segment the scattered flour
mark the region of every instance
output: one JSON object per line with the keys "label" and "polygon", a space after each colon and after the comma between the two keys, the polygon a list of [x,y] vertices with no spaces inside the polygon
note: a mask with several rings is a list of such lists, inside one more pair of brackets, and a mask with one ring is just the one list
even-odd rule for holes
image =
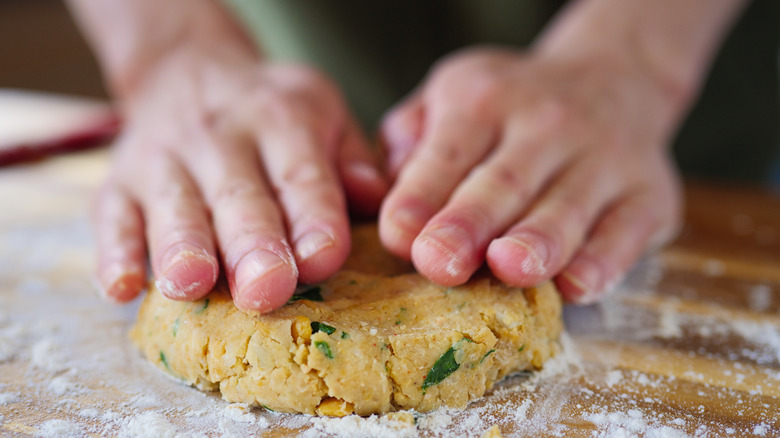
{"label": "scattered flour", "polygon": [[101,416],[101,412],[99,410],[92,408],[86,408],[79,411],[78,411],[77,415],[84,418],[98,418]]}
{"label": "scattered flour", "polygon": [[14,358],[23,345],[26,333],[26,331],[22,325],[18,324],[14,324],[3,327],[1,322],[0,324],[0,364],[8,361]]}
{"label": "scattered flour", "polygon": [[[576,344],[584,335],[578,330],[576,340],[564,335],[561,352],[538,373],[514,375],[498,385],[486,398],[471,404],[466,410],[442,409],[426,414],[415,414],[417,426],[388,416],[325,418],[272,413],[222,401],[218,396],[207,394],[171,382],[166,375],[153,371],[127,341],[126,334],[137,313],[137,303],[121,308],[100,303],[88,281],[88,262],[80,272],[77,262],[66,270],[71,276],[52,283],[36,279],[41,273],[77,256],[91,260],[91,238],[84,218],[10,236],[0,233],[0,285],[11,291],[0,295],[0,364],[10,361],[26,372],[25,376],[36,383],[34,396],[56,401],[39,405],[31,402],[32,409],[47,409],[54,418],[69,418],[48,421],[37,426],[40,436],[196,437],[209,436],[239,437],[260,435],[269,428],[281,428],[303,437],[377,437],[460,436],[477,438],[492,425],[500,425],[510,436],[577,435],[574,423],[589,421],[596,427],[592,436],[603,437],[640,436],[677,438],[698,427],[696,434],[714,436],[726,434],[770,436],[778,432],[770,422],[733,429],[701,424],[697,416],[665,417],[651,406],[664,402],[661,393],[675,389],[668,377],[629,371],[593,369],[581,358]],[[566,310],[571,317],[583,322],[588,336],[610,340],[652,340],[653,336],[674,337],[682,335],[681,320],[689,327],[698,327],[688,314],[678,313],[677,306],[668,306],[657,321],[651,313],[637,316],[636,307],[620,302],[619,296],[608,299],[602,306]],[[776,327],[749,321],[738,321],[720,325],[748,341],[744,355],[766,363],[780,360],[780,336]],[[660,265],[646,262],[621,293],[651,293],[665,275]],[[0,426],[13,409],[29,408],[26,392],[23,404],[14,405],[20,398],[19,389],[0,374],[0,417]],[[750,291],[750,305],[753,310],[769,309],[773,291],[760,286]],[[84,393],[108,395],[87,406],[75,395]],[[721,274],[725,267],[717,261],[706,268],[712,276]],[[622,382],[634,392],[605,390]],[[713,325],[707,329],[712,334],[726,333]],[[749,399],[722,392],[740,403]],[[766,381],[780,379],[776,371]],[[24,298],[35,297],[36,307]],[[616,392],[627,398],[615,399]]]}
{"label": "scattered flour", "polygon": [[49,390],[53,393],[58,396],[62,396],[68,394],[77,394],[82,392],[82,388],[77,384],[69,380],[63,376],[59,376],[53,379],[52,379],[48,386]]}
{"label": "scattered flour", "polygon": [[748,294],[748,304],[750,309],[759,312],[763,312],[768,310],[771,304],[772,298],[772,291],[771,287],[762,284],[753,287]]}
{"label": "scattered flour", "polygon": [[525,399],[517,409],[515,412],[515,419],[519,424],[528,420],[528,414],[530,409],[533,404],[533,401],[529,399]]}
{"label": "scattered flour", "polygon": [[422,429],[435,430],[440,429],[444,429],[448,427],[452,424],[452,417],[444,410],[439,410],[428,414],[418,420],[418,424]]}
{"label": "scattered flour", "polygon": [[628,413],[603,411],[594,413],[587,413],[583,415],[583,418],[597,426],[599,430],[595,432],[593,436],[604,438],[619,438],[637,436],[641,436],[657,438],[680,438],[689,437],[686,433],[673,428],[669,426],[654,424],[654,422],[645,420],[640,411],[632,410]]}
{"label": "scattered flour", "polygon": [[149,411],[127,418],[123,423],[118,434],[119,438],[174,438],[182,435],[177,433],[176,427],[167,420],[165,416],[157,412]]}
{"label": "scattered flour", "polygon": [[54,346],[54,344],[51,338],[45,338],[32,345],[30,361],[32,366],[44,370],[51,372],[57,372],[68,368],[63,365],[64,361],[61,355]]}
{"label": "scattered flour", "polygon": [[619,370],[614,370],[607,372],[605,378],[605,382],[607,386],[611,387],[619,383],[623,378],[623,373]]}
{"label": "scattered flour", "polygon": [[722,261],[715,259],[709,259],[704,262],[702,267],[702,271],[705,275],[714,277],[717,276],[722,276],[725,272],[725,265]]}
{"label": "scattered flour", "polygon": [[131,400],[131,402],[134,407],[146,409],[147,408],[152,408],[157,407],[161,405],[161,403],[158,399],[151,395],[141,394]]}
{"label": "scattered flour", "polygon": [[682,330],[680,326],[680,322],[678,317],[678,313],[675,305],[671,304],[666,304],[662,306],[658,324],[657,335],[662,338],[667,339],[674,338],[678,338],[682,336]]}
{"label": "scattered flour", "polygon": [[67,421],[56,419],[45,421],[38,430],[37,436],[47,438],[56,438],[79,437],[83,436],[84,432],[80,425]]}
{"label": "scattered flour", "polygon": [[255,415],[251,411],[251,410],[247,404],[238,403],[234,403],[226,406],[222,411],[224,417],[231,420],[244,423],[254,424],[257,420]]}
{"label": "scattered flour", "polygon": [[365,418],[353,415],[338,419],[315,417],[310,418],[313,427],[301,434],[301,438],[318,438],[325,434],[338,437],[371,438],[410,438],[419,436],[418,432],[414,425],[398,421],[390,420],[385,416],[373,415]]}
{"label": "scattered flour", "polygon": [[763,423],[756,425],[753,430],[752,433],[758,436],[766,436],[768,432],[769,433],[770,429],[768,425],[765,423]]}
{"label": "scattered flour", "polygon": [[0,393],[0,406],[5,405],[11,404],[17,402],[19,399],[19,395],[16,393],[7,392],[5,393]]}
{"label": "scattered flour", "polygon": [[759,345],[765,349],[763,353],[753,350],[747,350],[745,355],[751,356],[759,363],[775,362],[780,362],[780,332],[777,326],[768,322],[759,323],[751,321],[739,320],[730,322],[730,328],[737,334],[749,342]]}

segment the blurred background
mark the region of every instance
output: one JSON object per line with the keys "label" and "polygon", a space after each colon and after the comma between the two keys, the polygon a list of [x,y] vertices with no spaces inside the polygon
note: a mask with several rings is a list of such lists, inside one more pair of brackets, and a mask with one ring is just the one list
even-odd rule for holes
{"label": "blurred background", "polygon": [[102,84],[98,68],[89,48],[71,19],[63,2],[58,0],[0,0],[0,87],[30,89],[105,98],[107,94]]}
{"label": "blurred background", "polygon": [[[780,19],[780,3],[775,0],[753,0],[740,21],[715,62],[702,99],[688,117],[686,127],[679,133],[674,150],[677,161],[688,177],[770,184],[780,189],[780,145],[776,145],[780,101],[777,77],[777,42],[780,38]],[[61,0],[0,0],[0,89],[16,88],[102,98],[108,97],[95,59]]]}

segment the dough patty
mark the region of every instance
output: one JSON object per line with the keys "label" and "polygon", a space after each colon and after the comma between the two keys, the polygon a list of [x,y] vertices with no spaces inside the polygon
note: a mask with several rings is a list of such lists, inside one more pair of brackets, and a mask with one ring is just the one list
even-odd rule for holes
{"label": "dough patty", "polygon": [[444,405],[461,407],[484,394],[498,380],[512,372],[540,368],[558,349],[557,341],[562,329],[560,297],[550,282],[528,289],[506,287],[483,272],[461,287],[435,285],[380,249],[375,226],[358,226],[353,231],[353,251],[345,267],[332,278],[316,286],[302,286],[292,301],[282,308],[265,315],[243,313],[234,306],[226,286],[220,283],[204,300],[189,302],[170,301],[152,287],[142,304],[131,338],[151,362],[178,379],[204,390],[219,390],[225,400],[259,405],[277,411],[327,415],[368,414],[410,409],[425,412]]}

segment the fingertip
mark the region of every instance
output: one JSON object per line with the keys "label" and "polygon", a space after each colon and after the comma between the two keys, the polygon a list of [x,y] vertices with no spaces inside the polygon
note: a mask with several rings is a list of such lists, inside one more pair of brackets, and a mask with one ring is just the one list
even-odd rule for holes
{"label": "fingertip", "polygon": [[101,275],[100,290],[102,297],[109,302],[118,303],[126,303],[135,299],[146,286],[146,277],[143,271],[131,268],[127,268],[117,265],[108,269]]}
{"label": "fingertip", "polygon": [[176,300],[196,300],[206,295],[213,289],[218,277],[219,270],[217,258],[202,249],[189,248],[177,251],[156,281],[156,285],[162,294],[168,298]]}
{"label": "fingertip", "polygon": [[306,232],[294,243],[295,254],[299,272],[298,277],[302,283],[314,283],[325,280],[338,270],[347,258],[351,246],[349,231],[345,225],[344,229],[337,232],[331,230],[313,229]]}
{"label": "fingertip", "polygon": [[298,269],[289,257],[282,257],[270,251],[259,249],[246,255],[238,262],[231,282],[234,302],[240,310],[267,313],[280,307],[286,303],[292,295],[297,284],[298,276]]}
{"label": "fingertip", "polygon": [[433,226],[425,230],[414,240],[411,253],[413,262],[418,271],[436,283],[448,286],[455,286],[465,283],[477,268],[474,253],[474,249],[466,232],[457,226]]}
{"label": "fingertip", "polygon": [[575,304],[583,305],[592,304],[598,301],[605,295],[605,291],[602,270],[595,261],[585,254],[581,253],[554,279],[556,285],[565,301]]}
{"label": "fingertip", "polygon": [[380,209],[379,229],[380,239],[385,248],[395,255],[406,260],[411,260],[412,247],[415,240],[431,215],[428,209],[419,205],[409,205],[401,207],[388,206],[386,201]]}
{"label": "fingertip", "polygon": [[575,275],[569,272],[564,272],[555,277],[554,281],[565,302],[581,305],[593,304],[601,298],[601,294],[596,291],[584,281]]}
{"label": "fingertip", "polygon": [[548,250],[543,244],[529,242],[514,236],[506,236],[494,240],[488,247],[486,258],[489,266],[496,277],[509,285],[525,287],[533,286],[549,278],[549,271],[546,266]]}

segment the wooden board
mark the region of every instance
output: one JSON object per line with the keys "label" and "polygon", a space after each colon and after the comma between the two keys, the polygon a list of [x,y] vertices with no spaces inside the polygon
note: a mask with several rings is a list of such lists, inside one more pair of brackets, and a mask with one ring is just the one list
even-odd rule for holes
{"label": "wooden board", "polygon": [[418,417],[417,425],[404,425],[382,418],[313,419],[305,416],[280,415],[229,403],[178,384],[145,363],[125,338],[138,304],[119,307],[100,302],[91,279],[92,243],[87,217],[90,194],[106,174],[106,152],[100,151],[67,156],[0,172],[0,436],[287,436],[307,433],[313,436],[478,436],[495,424],[505,436],[653,435],[662,436],[777,436],[780,426],[780,195],[754,189],[688,184],[686,227],[676,244],[642,261],[615,294],[599,305],[566,309],[565,353],[539,375],[518,375],[504,381],[487,397],[461,410],[443,410]]}

